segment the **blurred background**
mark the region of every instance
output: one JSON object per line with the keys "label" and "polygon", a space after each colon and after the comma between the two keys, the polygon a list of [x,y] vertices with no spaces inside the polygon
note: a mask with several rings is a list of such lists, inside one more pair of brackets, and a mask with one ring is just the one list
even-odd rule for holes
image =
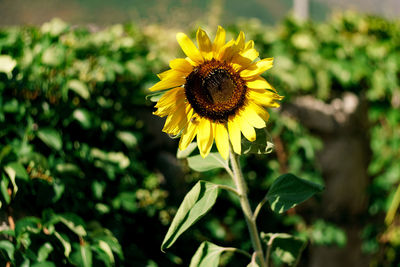
{"label": "blurred background", "polygon": [[[220,168],[200,173],[190,169],[186,161],[176,157],[178,141],[161,132],[164,120],[152,115],[154,103],[147,99],[148,88],[158,81],[156,74],[168,68],[168,61],[182,54],[175,39],[176,31],[184,31],[194,38],[198,26],[205,28],[212,39],[218,25],[224,25],[230,38],[244,30],[247,40],[253,39],[262,58],[274,56],[276,65],[263,76],[285,97],[279,110],[272,110],[268,129],[275,145],[274,153],[266,155],[248,155],[240,158],[254,206],[263,198],[274,178],[288,172],[326,186],[322,193],[280,216],[264,207],[257,222],[262,232],[286,232],[309,240],[298,266],[400,266],[400,185],[400,2],[396,0],[333,1],[329,0],[241,1],[210,0],[206,1],[175,0],[117,1],[0,0],[0,266],[188,266],[192,256],[202,241],[209,240],[221,246],[235,246],[249,251],[251,245],[239,203],[224,191],[209,214],[184,235],[165,253],[160,252],[160,245],[177,208],[188,190],[200,179],[230,184],[230,178]],[[246,266],[248,262],[244,256],[225,253],[220,266]],[[272,255],[274,266],[288,266],[294,262],[290,254],[282,258],[278,250]]]}
{"label": "blurred background", "polygon": [[[206,0],[202,1],[188,0],[165,0],[131,1],[125,0],[103,1],[87,0],[83,1],[75,0],[70,1],[54,0],[38,0],[34,1],[16,0],[2,0],[0,4],[1,10],[0,25],[18,25],[31,24],[40,25],[56,17],[60,18],[72,24],[93,24],[99,26],[105,26],[116,23],[133,22],[141,26],[153,23],[161,23],[166,26],[173,25],[177,27],[190,26],[200,22],[204,23],[210,20],[217,20],[224,25],[234,23],[241,18],[257,18],[264,24],[277,24],[292,11],[296,1],[290,0],[275,1],[249,0],[244,4],[238,0]],[[378,15],[388,18],[397,18],[400,13],[400,3],[396,0],[354,0],[350,1],[340,0],[306,0],[297,2],[306,4],[311,20],[322,21],[328,19],[333,11],[353,10],[360,12]],[[215,15],[214,10],[218,10],[216,18]]]}

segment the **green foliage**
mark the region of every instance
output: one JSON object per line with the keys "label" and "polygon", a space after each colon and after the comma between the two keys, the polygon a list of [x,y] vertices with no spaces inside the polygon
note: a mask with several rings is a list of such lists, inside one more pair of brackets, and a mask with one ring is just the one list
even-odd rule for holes
{"label": "green foliage", "polygon": [[211,152],[206,158],[202,158],[201,155],[199,155],[191,156],[187,158],[189,167],[194,170],[200,172],[202,172],[218,168],[222,168],[226,165],[226,161],[222,158],[218,152]]}
{"label": "green foliage", "polygon": [[190,263],[190,267],[218,267],[221,253],[224,252],[224,248],[211,243],[206,241],[201,244],[196,252],[193,257]]}
{"label": "green foliage", "polygon": [[317,220],[309,229],[311,242],[312,242],[318,245],[336,245],[339,247],[345,247],[347,240],[346,234],[343,230],[336,226],[330,223],[325,222],[321,220]]}
{"label": "green foliage", "polygon": [[266,197],[270,205],[272,210],[278,213],[282,213],[293,207],[306,200],[316,193],[323,191],[323,186],[311,182],[303,179],[299,178],[292,174],[284,174],[276,179],[269,190]]}
{"label": "green foliage", "polygon": [[192,225],[205,215],[212,207],[215,203],[219,190],[217,185],[209,182],[203,181],[199,181],[188,193],[185,197],[178,210],[162,243],[161,248],[163,250],[170,247],[182,233],[188,229]]}
{"label": "green foliage", "polygon": [[[188,193],[181,204],[170,226],[161,246],[161,250],[168,248],[174,243],[179,236],[208,212],[215,203],[218,195],[218,187],[223,187],[225,186],[203,181],[199,181]],[[271,208],[274,212],[281,213],[285,212],[311,197],[315,194],[323,190],[323,186],[311,182],[297,177],[292,174],[285,174],[275,179],[265,197],[265,201],[269,201]],[[277,265],[285,263],[292,267],[299,262],[301,253],[304,249],[306,244],[304,240],[292,236],[287,234],[263,234],[261,237],[267,245],[267,254],[266,259],[269,260],[272,252],[272,257]],[[247,198],[247,193],[238,194],[239,189],[240,179],[235,172],[229,168],[234,168],[233,158],[230,162],[222,159],[218,153],[210,153],[208,157],[202,159],[200,155],[188,156],[194,151],[196,146],[192,143],[187,152],[183,151],[177,151],[178,158],[187,158],[189,167],[196,171],[206,171],[218,168],[224,167],[233,180],[236,180],[236,189],[230,188],[229,190],[236,193],[236,196],[243,201],[243,197]],[[190,266],[218,266],[220,261],[221,254],[227,249],[205,241],[200,246],[194,255],[191,260]],[[257,146],[264,147],[268,146],[268,142],[264,137],[256,142]],[[253,256],[252,262],[247,266],[259,266]],[[248,151],[256,154],[260,154],[260,150]],[[254,223],[257,215],[247,215],[253,217]],[[258,205],[261,207],[263,202]],[[262,151],[266,151],[263,147]]]}
{"label": "green foliage", "polygon": [[257,138],[254,142],[251,142],[244,138],[241,139],[242,151],[243,154],[255,153],[256,154],[267,154],[272,153],[273,149],[274,146],[272,142],[271,137],[265,128],[261,129],[255,129]]}
{"label": "green foliage", "polygon": [[[369,216],[380,217],[393,205],[395,191],[400,182],[399,154],[400,148],[399,100],[400,90],[400,24],[399,20],[387,20],[379,17],[348,12],[343,14],[337,14],[327,23],[300,22],[292,18],[285,19],[278,28],[268,28],[259,24],[246,22],[233,26],[232,31],[243,30],[249,38],[254,40],[257,48],[260,49],[260,55],[275,56],[275,65],[266,76],[284,97],[287,102],[290,98],[300,95],[310,94],[328,102],[344,92],[352,92],[367,101],[370,130],[364,134],[370,137],[371,159],[368,172],[372,179],[372,183],[368,190],[369,197]],[[271,129],[271,135],[276,136],[283,141],[287,159],[269,163],[271,169],[287,169],[296,174],[318,183],[316,168],[311,163],[315,157],[314,151],[322,145],[289,118],[280,117],[275,119],[275,113],[270,113],[275,125]],[[365,237],[365,247],[375,247],[367,251],[378,251],[377,239],[381,240],[381,250],[390,251],[392,260],[386,262],[397,262],[400,258],[398,247],[392,250],[388,244],[394,235],[386,235],[381,220],[373,225],[375,230]],[[329,238],[329,244],[343,244],[345,238],[340,237],[340,242],[334,238]],[[329,228],[323,227],[323,236],[327,235]],[[383,261],[377,252],[378,262]],[[379,238],[382,234],[388,239]]]}
{"label": "green foliage", "polygon": [[262,238],[270,247],[270,252],[272,256],[271,258],[274,262],[274,266],[281,266],[284,264],[291,266],[296,266],[300,259],[301,254],[306,246],[306,242],[299,238],[283,233],[269,233],[267,234],[262,234]]}
{"label": "green foliage", "polygon": [[166,191],[160,188],[160,181],[142,159],[143,153],[138,144],[147,138],[143,136],[143,121],[137,114],[138,109],[148,108],[143,101],[145,87],[155,79],[153,73],[159,71],[160,61],[155,50],[151,60],[149,48],[156,42],[132,25],[116,25],[93,33],[86,28],[74,27],[56,19],[41,27],[19,27],[0,29],[0,199],[1,213],[13,219],[15,227],[2,228],[0,262],[11,262],[13,266],[116,266],[124,265],[125,259],[135,265],[145,265],[151,257],[132,241],[132,237],[140,236],[141,229],[132,226],[132,217],[136,217],[137,224],[155,221],[154,225],[159,225],[159,213],[165,206]]}

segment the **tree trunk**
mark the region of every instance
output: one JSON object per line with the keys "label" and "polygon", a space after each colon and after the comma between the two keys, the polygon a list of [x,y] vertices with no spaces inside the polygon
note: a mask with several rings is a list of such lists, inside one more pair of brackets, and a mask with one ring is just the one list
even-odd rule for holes
{"label": "tree trunk", "polygon": [[312,246],[311,250],[309,266],[314,267],[327,267],[346,266],[361,267],[368,266],[368,259],[361,251],[361,233],[364,225],[359,216],[366,213],[367,205],[367,186],[369,182],[367,171],[371,153],[369,144],[367,108],[365,100],[351,93],[346,93],[339,99],[335,99],[328,104],[309,96],[300,97],[291,103],[283,105],[282,112],[298,119],[300,123],[322,139],[324,147],[318,154],[318,163],[321,168],[326,187],[322,197],[322,202],[318,208],[318,216],[341,227],[347,233],[347,244],[345,248],[332,247]]}

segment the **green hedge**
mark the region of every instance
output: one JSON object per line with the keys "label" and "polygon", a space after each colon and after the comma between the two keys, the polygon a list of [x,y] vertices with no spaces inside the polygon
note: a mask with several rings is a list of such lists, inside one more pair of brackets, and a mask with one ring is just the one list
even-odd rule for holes
{"label": "green hedge", "polygon": [[0,75],[0,121],[1,207],[7,216],[12,216],[15,222],[15,231],[4,229],[1,247],[3,260],[13,262],[17,266],[29,266],[41,262],[52,262],[57,266],[72,264],[79,266],[100,266],[100,262],[107,266],[128,262],[147,262],[148,253],[138,244],[139,232],[146,231],[146,224],[157,228],[158,212],[165,208],[166,191],[159,186],[159,177],[148,168],[140,143],[149,141],[150,137],[144,136],[142,120],[137,116],[138,110],[147,108],[144,97],[145,88],[155,79],[153,73],[158,71],[157,66],[165,63],[158,60],[156,55],[150,55],[149,48],[153,41],[132,25],[116,25],[101,31],[91,32],[85,28],[74,28],[57,19],[40,27],[19,27],[0,30],[0,63],[2,67]]}

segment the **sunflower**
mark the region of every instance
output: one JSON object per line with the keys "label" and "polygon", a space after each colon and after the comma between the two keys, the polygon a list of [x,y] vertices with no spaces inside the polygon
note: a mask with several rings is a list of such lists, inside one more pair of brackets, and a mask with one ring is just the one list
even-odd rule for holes
{"label": "sunflower", "polygon": [[179,145],[179,150],[185,150],[197,135],[197,143],[201,156],[206,157],[210,151],[215,139],[216,147],[223,158],[228,159],[230,142],[235,153],[241,154],[241,133],[251,142],[256,139],[256,133],[254,128],[265,128],[270,114],[262,107],[280,107],[277,101],[283,98],[277,94],[276,90],[260,75],[273,66],[273,58],[258,59],[259,53],[254,47],[254,41],[245,42],[245,35],[241,31],[236,40],[226,41],[226,31],[219,25],[214,41],[211,42],[206,32],[199,28],[196,35],[198,47],[183,33],[177,33],[177,40],[183,51],[187,57],[174,59],[169,63],[170,69],[158,75],[161,80],[148,90],[153,91],[167,90],[156,104],[154,114],[162,117],[167,116],[163,131],[172,135],[181,134]]}

